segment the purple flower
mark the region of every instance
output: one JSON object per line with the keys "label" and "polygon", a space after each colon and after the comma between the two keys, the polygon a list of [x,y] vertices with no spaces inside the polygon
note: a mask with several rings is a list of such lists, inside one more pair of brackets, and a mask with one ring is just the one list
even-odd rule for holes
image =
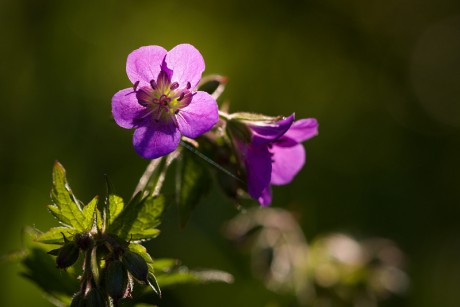
{"label": "purple flower", "polygon": [[181,138],[181,134],[190,138],[195,138],[211,129],[218,122],[218,109],[216,101],[208,93],[201,91],[195,91],[205,67],[204,59],[196,48],[188,44],[181,44],[168,51],[159,46],[145,46],[133,51],[128,57],[126,68],[128,77],[134,86],[120,91],[112,97],[112,114],[117,124],[124,128],[130,129],[134,128],[133,144],[137,153],[144,158],[153,159],[168,154],[177,148]]}
{"label": "purple flower", "polygon": [[313,137],[318,134],[318,124],[316,120],[312,118],[299,120],[294,122],[294,114],[288,117],[272,123],[260,122],[245,122],[251,133],[251,139],[249,143],[238,141],[239,146],[246,169],[248,188],[248,192],[252,198],[258,200],[261,205],[265,206],[270,204],[272,199],[270,184],[279,185],[289,184],[297,173],[298,173],[305,163],[306,158],[305,149],[301,143]]}

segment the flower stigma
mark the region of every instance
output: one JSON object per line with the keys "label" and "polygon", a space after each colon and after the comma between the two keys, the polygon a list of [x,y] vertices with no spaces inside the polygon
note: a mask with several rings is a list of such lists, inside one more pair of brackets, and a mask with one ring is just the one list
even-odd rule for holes
{"label": "flower stigma", "polygon": [[179,127],[175,116],[181,111],[179,110],[189,105],[194,94],[191,90],[191,85],[188,81],[185,86],[181,88],[178,82],[171,82],[170,78],[164,70],[161,70],[156,80],[153,79],[149,81],[150,86],[146,86],[138,87],[139,81],[135,82],[133,86],[133,93],[135,93],[139,104],[145,108],[145,113],[142,117],[152,116],[155,122],[172,120],[175,126]]}

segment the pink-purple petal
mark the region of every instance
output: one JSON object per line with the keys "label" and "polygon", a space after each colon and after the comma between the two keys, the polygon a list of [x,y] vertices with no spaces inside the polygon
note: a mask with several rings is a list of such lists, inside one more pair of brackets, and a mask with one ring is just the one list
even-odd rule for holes
{"label": "pink-purple petal", "polygon": [[294,120],[294,113],[288,117],[273,123],[259,122],[255,122],[247,123],[252,132],[252,144],[257,145],[268,144],[266,143],[272,142],[276,140],[280,137],[286,133],[291,126]]}
{"label": "pink-purple petal", "polygon": [[206,92],[198,91],[193,96],[189,105],[180,109],[176,116],[180,132],[184,135],[190,138],[195,138],[211,129],[217,122],[219,117],[217,104],[213,97]]}
{"label": "pink-purple petal", "polygon": [[205,63],[203,58],[199,51],[194,46],[187,44],[181,44],[176,46],[167,53],[165,60],[168,69],[172,70],[172,78],[171,82],[178,82],[181,88],[185,87],[189,81],[193,90],[196,87],[200,80],[205,67]]}
{"label": "pink-purple petal", "polygon": [[284,137],[277,142],[273,144],[271,151],[273,155],[272,158],[271,184],[282,185],[290,183],[296,174],[301,170],[305,163],[306,157],[305,150],[302,144],[297,143],[292,140],[286,139]]}
{"label": "pink-purple petal", "polygon": [[137,127],[138,122],[137,118],[138,118],[145,108],[139,104],[135,94],[132,88],[128,88],[120,91],[115,94],[112,98],[112,113],[115,120],[118,125],[124,128],[129,129]]}
{"label": "pink-purple petal", "polygon": [[149,82],[153,79],[156,80],[158,75],[161,70],[161,65],[167,53],[167,52],[163,47],[159,46],[144,46],[131,52],[128,56],[126,67],[126,71],[129,79],[133,84],[139,80],[139,86],[149,86]]}
{"label": "pink-purple petal", "polygon": [[301,119],[294,122],[290,128],[286,133],[285,136],[290,138],[300,143],[305,141],[317,135],[318,133],[318,121],[314,118],[308,118],[306,119]]}
{"label": "pink-purple petal", "polygon": [[140,127],[134,132],[133,143],[135,150],[139,155],[147,159],[154,159],[170,153],[176,149],[180,141],[180,134],[178,130],[174,125],[172,121],[162,121],[158,122],[149,120],[148,125]]}
{"label": "pink-purple petal", "polygon": [[259,199],[264,191],[265,189],[269,188],[272,169],[271,162],[271,155],[266,146],[255,146],[251,145],[247,147],[246,155],[244,158],[246,168],[248,183],[248,192],[251,197],[255,199]]}

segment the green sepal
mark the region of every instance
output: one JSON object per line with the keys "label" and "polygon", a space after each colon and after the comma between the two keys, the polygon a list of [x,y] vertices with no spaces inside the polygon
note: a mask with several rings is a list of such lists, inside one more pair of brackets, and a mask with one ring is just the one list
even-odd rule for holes
{"label": "green sepal", "polygon": [[236,139],[244,143],[248,144],[250,143],[252,138],[252,134],[248,126],[244,123],[238,120],[234,119],[231,119],[227,121],[226,128],[227,134]]}
{"label": "green sepal", "polygon": [[106,299],[103,294],[99,290],[95,288],[91,288],[84,298],[84,306],[99,307],[105,307],[109,305],[107,304],[106,303]]}
{"label": "green sepal", "polygon": [[137,281],[144,283],[148,283],[147,279],[149,272],[149,268],[146,261],[143,256],[135,252],[127,251],[122,257],[122,262],[133,278],[134,277]]}
{"label": "green sepal", "polygon": [[109,296],[116,300],[122,298],[125,292],[129,282],[128,278],[128,274],[126,269],[122,262],[118,260],[116,260],[108,263],[105,273],[105,287]]}
{"label": "green sepal", "polygon": [[198,90],[200,91],[204,91],[208,93],[213,96],[213,98],[217,100],[221,94],[224,90],[228,79],[227,77],[215,74],[213,75],[209,75],[202,78],[198,86]]}
{"label": "green sepal", "polygon": [[255,113],[243,112],[236,112],[238,113],[233,113],[230,115],[231,119],[235,120],[244,121],[256,121],[270,123],[276,122],[282,118],[282,116],[273,117]]}
{"label": "green sepal", "polygon": [[[100,271],[99,264],[97,256],[97,248],[96,246],[92,248],[90,257],[91,263],[91,272],[94,280],[97,286],[99,286],[100,282]],[[89,252],[88,250],[87,253]]]}
{"label": "green sepal", "polygon": [[[133,243],[129,245],[129,250],[136,253],[142,257],[145,261],[147,265],[148,269],[148,277],[147,277],[149,285],[156,294],[161,298],[161,290],[156,278],[155,274],[155,268],[159,266],[156,265],[157,260],[153,261],[151,257],[144,246],[140,244]],[[171,259],[163,259],[166,261],[160,261],[159,263],[160,267],[165,267],[163,266],[168,265],[173,262],[172,266],[177,262],[174,260],[168,261]]]}
{"label": "green sepal", "polygon": [[159,284],[155,275],[151,273],[149,273],[148,276],[148,283],[149,285],[156,294],[161,298],[162,295],[161,290]]}
{"label": "green sepal", "polygon": [[80,254],[80,250],[76,243],[74,242],[69,242],[64,245],[60,250],[58,255],[56,259],[56,266],[59,268],[63,269],[72,266],[78,259]]}
{"label": "green sepal", "polygon": [[73,296],[72,301],[70,307],[83,307],[84,305],[84,297],[82,293],[80,292],[78,293],[77,293]]}

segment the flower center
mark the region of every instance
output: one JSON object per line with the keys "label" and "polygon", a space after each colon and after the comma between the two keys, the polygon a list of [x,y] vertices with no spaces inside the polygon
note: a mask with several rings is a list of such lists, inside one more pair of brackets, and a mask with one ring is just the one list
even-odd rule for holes
{"label": "flower center", "polygon": [[138,89],[139,81],[134,83],[133,89],[139,104],[147,109],[144,117],[151,116],[157,121],[172,120],[177,127],[177,124],[175,116],[181,111],[179,110],[189,105],[194,94],[191,91],[191,85],[188,81],[185,87],[181,88],[178,82],[171,82],[169,75],[165,71],[161,70],[156,80],[150,80],[150,86],[144,86]]}

